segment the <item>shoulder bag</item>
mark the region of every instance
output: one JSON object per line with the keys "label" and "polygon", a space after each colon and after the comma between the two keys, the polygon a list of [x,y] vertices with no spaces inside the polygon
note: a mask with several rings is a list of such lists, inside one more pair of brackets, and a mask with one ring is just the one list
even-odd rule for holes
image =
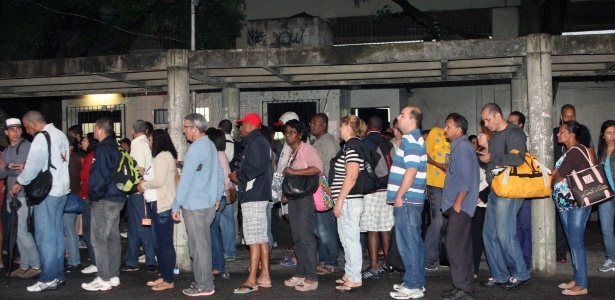
{"label": "shoulder bag", "polygon": [[50,170],[51,168],[55,168],[51,163],[51,145],[50,138],[49,134],[45,131],[40,131],[45,137],[47,142],[48,154],[48,165],[45,171],[41,170],[37,176],[27,185],[24,186],[24,193],[25,191],[27,205],[31,206],[40,204],[48,195],[52,187],[53,181],[53,177]]}
{"label": "shoulder bag", "polygon": [[589,163],[591,167],[578,171],[574,171],[570,174],[566,176],[569,187],[572,194],[579,207],[584,207],[600,203],[613,197],[614,193],[609,184],[602,164],[597,165],[592,163],[588,155],[578,147],[573,147],[582,153]]}
{"label": "shoulder bag", "polygon": [[523,164],[516,166],[507,166],[501,172],[494,176],[491,186],[496,195],[506,198],[526,199],[531,198],[545,198],[550,196],[551,192],[551,170],[547,168],[542,164],[532,155],[526,151]]}
{"label": "shoulder bag", "polygon": [[[304,175],[284,174],[282,185],[282,193],[287,199],[292,200],[300,199],[306,197],[315,193],[318,188],[319,184],[319,175]],[[292,165],[292,163],[296,157],[297,153],[299,149],[297,149],[294,154],[289,160],[288,166]]]}

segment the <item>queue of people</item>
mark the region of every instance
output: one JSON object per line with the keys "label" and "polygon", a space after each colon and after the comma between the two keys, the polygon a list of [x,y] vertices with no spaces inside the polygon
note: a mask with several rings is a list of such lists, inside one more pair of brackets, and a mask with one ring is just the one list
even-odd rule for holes
{"label": "queue of people", "polygon": [[[281,196],[292,234],[294,275],[283,283],[302,293],[318,289],[319,276],[338,275],[338,241],[345,254],[344,271],[335,281],[337,292],[358,292],[366,280],[377,278],[395,269],[388,262],[389,244],[395,244],[405,270],[402,283],[393,284],[392,299],[417,299],[425,296],[425,273],[437,269],[444,253],[450,267],[452,289],[443,292],[442,299],[473,299],[483,249],[488,263],[490,279],[479,281],[482,287],[512,289],[531,283],[531,262],[529,200],[500,197],[489,187],[495,167],[522,165],[527,148],[523,113],[514,112],[506,119],[497,103],[489,103],[482,107],[480,133],[468,137],[468,119],[454,112],[429,132],[421,132],[423,113],[419,107],[405,106],[394,122],[390,140],[382,136],[382,120],[373,116],[367,123],[355,115],[342,116],[338,143],[329,132],[327,114],[314,114],[307,127],[292,111],[283,115],[282,130],[285,144],[278,160],[258,113],[249,113],[236,121],[243,140],[239,149],[231,136],[232,122],[224,119],[217,128],[209,128],[202,114],[190,114],[184,118],[182,130],[190,144],[182,167],[177,162],[178,154],[167,131],[153,128],[151,123],[139,119],[132,125],[134,139],[128,148],[143,177],[135,192],[128,195],[118,189],[112,177],[120,157],[111,119],[97,119],[92,133],[69,137],[46,122],[40,112],[30,111],[21,119],[7,119],[4,130],[10,142],[0,162],[0,178],[7,178],[7,199],[20,202],[17,242],[21,264],[9,276],[20,278],[40,277],[27,291],[36,292],[56,289],[65,282],[64,272],[80,268],[76,214],[62,212],[68,197],[78,197],[83,203],[81,224],[90,264],[80,271],[85,274],[97,273],[93,281],[81,284],[88,291],[108,291],[120,284],[120,272],[138,271],[138,253],[143,248],[147,270],[161,276],[144,284],[156,292],[175,288],[176,255],[173,240],[175,223],[184,221],[195,281],[181,292],[188,296],[208,296],[215,293],[215,277],[229,278],[225,263],[236,259],[234,211],[237,202],[241,209],[241,235],[250,252],[249,276],[233,293],[246,294],[274,286],[270,274],[270,254],[273,244],[271,218],[273,174],[328,177],[334,205],[331,210],[316,213],[313,195],[291,200]],[[563,295],[584,295],[588,293],[587,265],[583,237],[591,207],[577,207],[565,178],[568,174],[588,167],[597,161],[604,164],[609,184],[614,187],[615,120],[603,123],[596,156],[588,128],[576,121],[574,107],[562,106],[561,126],[554,130],[556,161],[553,176],[553,198],[563,233],[562,248],[570,250],[574,272],[572,280],[559,284]],[[598,205],[607,259],[599,271],[615,271],[614,199]],[[30,212],[22,189],[47,165],[49,156],[54,181],[48,196]],[[369,169],[385,180],[377,189],[362,193],[360,176]],[[127,205],[128,243],[123,266],[119,229],[120,212]],[[424,206],[428,204],[431,224],[424,239],[422,233]],[[368,151],[379,152],[382,163],[371,166],[366,155]],[[369,265],[363,270],[363,236],[369,253]],[[30,213],[34,215],[34,237],[29,233],[26,221]],[[22,125],[34,139],[31,143],[22,138]],[[566,251],[558,248],[558,261],[566,262]],[[440,229],[446,229],[444,248],[440,248]],[[46,139],[39,131],[46,131],[51,137],[48,151]],[[241,162],[234,163],[238,149]],[[62,263],[67,252],[67,265]]]}

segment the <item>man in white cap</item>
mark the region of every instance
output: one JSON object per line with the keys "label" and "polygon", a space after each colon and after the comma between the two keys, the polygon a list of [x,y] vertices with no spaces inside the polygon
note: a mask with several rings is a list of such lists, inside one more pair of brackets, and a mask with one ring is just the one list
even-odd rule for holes
{"label": "man in white cap", "polygon": [[[7,209],[10,213],[15,204],[11,204],[11,201],[17,201],[21,204],[17,211],[18,218],[17,231],[17,244],[20,254],[20,261],[19,268],[10,273],[10,276],[14,278],[33,278],[41,273],[39,256],[33,236],[28,230],[27,225],[27,219],[31,210],[27,205],[24,193],[22,189],[18,194],[13,197],[6,193]],[[16,118],[6,119],[4,132],[8,139],[9,145],[4,151],[0,164],[0,179],[7,179],[7,186],[11,187],[15,183],[17,178],[21,172],[27,159],[31,144],[30,142],[22,138],[22,125],[20,120]]]}

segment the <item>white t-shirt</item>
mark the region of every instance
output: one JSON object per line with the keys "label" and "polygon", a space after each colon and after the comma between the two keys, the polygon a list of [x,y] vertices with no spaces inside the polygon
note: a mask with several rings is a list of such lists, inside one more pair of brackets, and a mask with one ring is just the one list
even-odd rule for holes
{"label": "white t-shirt", "polygon": [[[144,197],[147,202],[150,202],[157,201],[157,193],[156,189],[146,189],[143,194]],[[146,170],[142,178],[146,181],[151,181],[155,179],[153,164],[146,169]]]}

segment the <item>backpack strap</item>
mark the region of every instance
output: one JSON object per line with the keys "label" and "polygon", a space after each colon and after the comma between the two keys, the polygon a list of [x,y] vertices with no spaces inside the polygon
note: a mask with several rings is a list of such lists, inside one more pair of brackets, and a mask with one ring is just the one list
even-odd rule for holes
{"label": "backpack strap", "polygon": [[16,147],[16,155],[19,155],[19,151],[20,147],[25,140],[22,137],[18,143]]}
{"label": "backpack strap", "polygon": [[56,168],[55,166],[51,164],[51,143],[49,134],[45,131],[41,131],[36,134],[41,133],[45,136],[47,142],[48,154],[48,169],[51,168],[57,169]]}

